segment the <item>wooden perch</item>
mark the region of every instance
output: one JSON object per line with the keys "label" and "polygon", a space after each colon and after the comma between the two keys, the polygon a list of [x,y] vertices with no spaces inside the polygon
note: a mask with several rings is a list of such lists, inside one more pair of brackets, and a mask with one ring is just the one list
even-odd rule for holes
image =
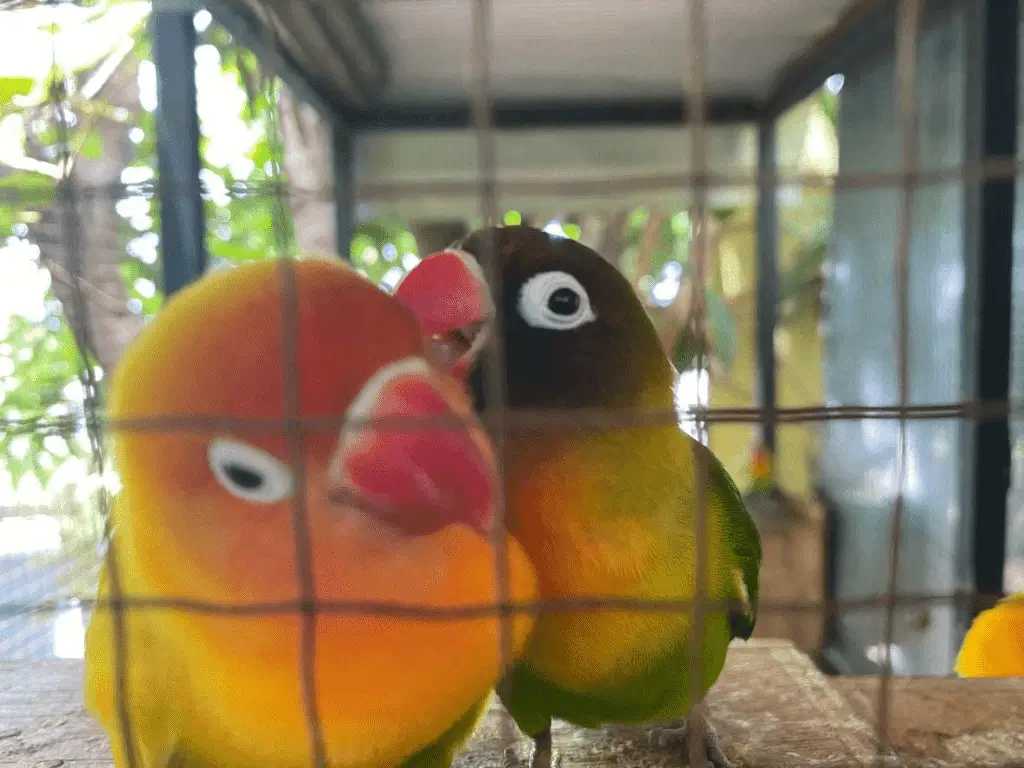
{"label": "wooden perch", "polygon": [[[877,697],[876,678],[825,678],[807,657],[787,643],[773,640],[754,640],[732,646],[723,675],[709,696],[710,711],[728,757],[740,768],[793,768],[874,764],[877,748],[873,722]],[[957,680],[929,679],[897,679],[893,683],[891,734],[901,760],[895,765],[940,765],[944,768],[1019,765],[1024,751],[1024,680]],[[108,740],[81,707],[82,665],[76,661],[0,664],[0,765],[110,768]],[[675,753],[597,731],[578,729],[556,722],[553,740],[562,754],[562,768],[672,768],[685,765]],[[455,768],[499,768],[502,752],[498,706],[495,702],[468,749],[456,759]],[[516,747],[524,754],[529,744],[521,737]]]}

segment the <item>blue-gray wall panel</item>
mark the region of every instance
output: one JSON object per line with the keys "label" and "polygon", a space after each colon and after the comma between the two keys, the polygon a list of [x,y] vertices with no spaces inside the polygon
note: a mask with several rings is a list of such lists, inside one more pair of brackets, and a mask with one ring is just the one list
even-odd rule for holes
{"label": "blue-gray wall panel", "polygon": [[[831,261],[825,371],[826,396],[828,405],[893,405],[898,403],[897,316],[894,270],[899,204],[898,189],[845,190],[837,194]],[[910,249],[909,326],[909,399],[912,404],[948,403],[963,399],[964,189],[960,182],[917,187],[914,198]],[[839,509],[835,594],[840,599],[885,595],[888,584],[888,556],[896,483],[899,426],[897,421],[832,422],[823,426],[822,485]],[[962,449],[955,421],[908,421],[899,592],[945,594],[959,587],[958,563],[964,543],[959,535]],[[965,14],[957,9],[927,23],[919,38],[917,62],[920,166],[929,169],[958,168],[964,163],[967,42]],[[894,51],[890,50],[846,74],[839,115],[840,173],[897,171],[901,168],[901,139],[896,107]],[[950,670],[958,633],[952,607],[903,608],[897,612],[893,664],[895,674],[943,674]],[[870,671],[881,656],[885,611],[879,608],[844,614],[838,618],[839,646],[855,671]]]}

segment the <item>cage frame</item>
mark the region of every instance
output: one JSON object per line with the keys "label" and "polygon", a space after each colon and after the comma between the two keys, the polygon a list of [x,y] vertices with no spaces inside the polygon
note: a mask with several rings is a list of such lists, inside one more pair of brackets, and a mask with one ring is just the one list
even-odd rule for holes
{"label": "cage frame", "polygon": [[[373,105],[387,82],[389,56],[359,0],[338,0],[333,4],[351,18],[358,51],[337,40],[340,58],[368,57],[379,65],[378,76],[363,81],[349,94],[324,83],[280,46],[271,51],[267,41],[276,38],[247,8],[246,0],[154,0],[151,24],[160,105],[174,105],[157,111],[160,171],[159,194],[163,227],[163,281],[168,295],[201,276],[206,268],[205,225],[198,177],[200,165],[195,73],[191,52],[195,46],[194,13],[202,7],[262,60],[274,60],[278,76],[302,99],[313,106],[330,124],[337,241],[347,243],[356,225],[355,142],[359,136],[381,131],[473,128],[473,104]],[[769,449],[775,449],[777,408],[775,346],[778,286],[777,121],[787,110],[817,89],[831,75],[894,46],[897,32],[899,0],[856,0],[843,12],[836,26],[785,66],[769,96],[762,100],[710,97],[705,110],[708,125],[753,124],[757,131],[756,338],[757,405],[765,411],[760,436]],[[977,280],[966,285],[964,350],[974,350],[974,360],[963,360],[967,402],[1006,404],[1011,394],[1012,275],[1015,178],[986,178],[965,184],[965,262],[977,261]],[[967,165],[1016,158],[1018,94],[1017,72],[1019,3],[1006,0],[932,0],[926,3],[922,27],[957,4],[969,9],[968,40],[977,57],[969,57],[967,77]],[[1005,416],[960,423],[968,459],[962,506],[972,562],[962,563],[961,574],[979,594],[1002,595],[1007,523],[1006,500],[1010,484],[1009,418]],[[631,99],[560,101],[493,100],[490,126],[510,130],[595,127],[663,127],[684,125],[690,111],[684,99],[638,97]],[[839,671],[844,665],[833,616],[825,635],[826,659]],[[839,546],[834,529],[827,534],[826,561],[832,561]],[[963,628],[982,606],[963,606],[960,617]],[[826,576],[826,599],[835,598],[835,580]],[[827,510],[834,525],[835,509]]]}

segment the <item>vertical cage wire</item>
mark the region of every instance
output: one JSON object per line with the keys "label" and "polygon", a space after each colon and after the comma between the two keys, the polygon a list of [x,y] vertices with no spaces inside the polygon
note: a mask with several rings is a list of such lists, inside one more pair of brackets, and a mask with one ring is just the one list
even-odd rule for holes
{"label": "vertical cage wire", "polygon": [[[706,340],[704,336],[706,315],[704,263],[710,243],[709,232],[707,133],[707,80],[708,40],[706,0],[688,0],[689,54],[686,58],[682,81],[684,97],[683,131],[689,122],[691,158],[694,179],[692,187],[691,263],[693,267],[692,299],[694,308],[694,335],[696,342],[696,368],[698,379],[705,368]],[[707,598],[709,478],[707,453],[693,444],[695,504],[694,508],[695,544],[693,595],[690,608],[689,679],[689,699],[694,714],[702,712],[702,663],[704,630],[707,612],[714,609]],[[688,752],[694,765],[704,757],[705,723],[700,717],[693,717],[688,730]],[[706,413],[707,405],[699,395],[694,414],[697,426],[697,440],[703,443],[708,439]]]}
{"label": "vertical cage wire", "polygon": [[[92,339],[88,320],[89,310],[83,288],[83,266],[81,262],[82,222],[80,215],[81,200],[75,175],[70,126],[68,118],[71,108],[68,97],[68,79],[61,66],[57,38],[57,22],[53,20],[50,31],[52,68],[47,85],[57,136],[59,165],[61,173],[57,186],[58,233],[66,249],[73,299],[78,320],[72,327],[79,359],[78,374],[84,393],[85,430],[88,437],[92,469],[101,480],[97,489],[98,501],[104,525],[103,543],[109,593],[108,601],[113,626],[114,664],[114,699],[117,721],[122,734],[122,749],[129,768],[134,768],[137,764],[133,725],[127,695],[129,685],[128,616],[131,601],[124,596],[111,515],[111,501],[106,481],[106,465],[102,419],[100,412],[98,379],[91,359]],[[91,189],[88,198],[97,192]]]}
{"label": "vertical cage wire", "polygon": [[[508,436],[507,419],[508,405],[505,387],[503,332],[505,321],[502,302],[496,301],[490,354],[483,356],[483,384],[489,406],[484,414],[497,466],[499,492],[491,536],[495,559],[495,579],[499,624],[498,647],[498,663],[503,675],[513,664],[513,616],[509,610],[510,594],[510,563],[506,535],[506,484],[505,459]],[[477,205],[485,227],[492,227],[499,223],[496,190],[497,170],[495,137],[492,122],[493,92],[492,81],[493,41],[494,29],[492,0],[469,0],[471,16],[470,62],[472,70],[471,119],[476,149],[478,183],[477,190]],[[480,255],[480,264],[495,296],[501,296],[503,277],[495,240],[493,235],[483,239],[483,251]],[[499,718],[503,754],[515,749],[515,724],[503,707]]]}
{"label": "vertical cage wire", "polygon": [[897,227],[894,260],[894,282],[897,323],[896,351],[898,366],[898,402],[901,410],[896,461],[896,493],[893,507],[888,564],[889,571],[885,607],[882,665],[880,670],[877,727],[880,758],[888,752],[890,743],[892,653],[895,631],[895,613],[898,596],[898,580],[907,453],[906,409],[909,397],[909,258],[915,181],[913,175],[917,167],[918,122],[916,105],[917,73],[916,62],[921,0],[900,0],[895,40],[897,112],[900,130],[902,175],[897,216]]}
{"label": "vertical cage wire", "polygon": [[[271,188],[274,204],[274,229],[281,257],[278,262],[282,344],[280,364],[285,402],[284,430],[289,453],[288,462],[295,479],[295,491],[292,496],[292,530],[301,621],[299,662],[300,688],[313,768],[326,768],[328,764],[317,686],[317,625],[319,614],[313,560],[313,550],[307,502],[308,481],[304,448],[306,433],[301,406],[300,379],[303,375],[299,350],[299,307],[298,284],[293,260],[297,255],[292,249],[295,240],[289,242],[286,229],[289,208],[288,193],[283,168],[283,144],[278,117],[279,101],[271,97],[269,119],[272,177]],[[263,48],[271,60],[261,62],[262,85],[270,96],[276,96],[278,75],[281,71],[281,37],[272,5],[268,0],[259,0],[259,10],[265,21],[263,26],[265,37]]]}

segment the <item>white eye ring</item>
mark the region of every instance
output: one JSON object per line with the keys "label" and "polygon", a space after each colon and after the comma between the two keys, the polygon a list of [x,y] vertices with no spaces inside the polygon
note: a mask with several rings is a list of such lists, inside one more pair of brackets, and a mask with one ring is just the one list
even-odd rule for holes
{"label": "white eye ring", "polygon": [[265,504],[276,503],[291,496],[294,489],[294,479],[290,469],[268,453],[241,442],[227,439],[215,439],[208,448],[208,458],[211,469],[220,484],[231,494],[246,501]]}
{"label": "white eye ring", "polygon": [[[518,305],[518,312],[525,322],[534,327],[555,330],[571,330],[597,319],[591,308],[588,294],[576,278],[566,272],[550,271],[534,275],[523,286],[520,291]],[[570,291],[579,299],[570,314],[551,308],[553,296],[560,291]],[[570,308],[571,304],[562,308]]]}

